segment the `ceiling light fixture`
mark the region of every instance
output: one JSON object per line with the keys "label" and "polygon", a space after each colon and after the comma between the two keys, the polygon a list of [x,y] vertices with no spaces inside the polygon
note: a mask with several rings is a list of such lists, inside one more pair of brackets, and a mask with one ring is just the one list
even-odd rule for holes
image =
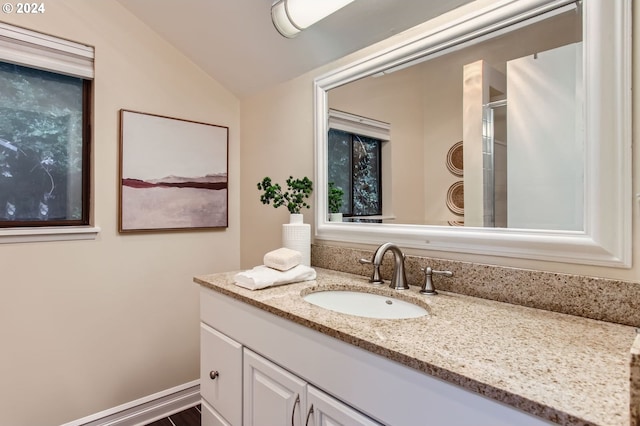
{"label": "ceiling light fixture", "polygon": [[277,0],[272,4],[271,11],[272,21],[279,33],[285,37],[290,38],[295,37],[298,33],[352,2],[354,0]]}

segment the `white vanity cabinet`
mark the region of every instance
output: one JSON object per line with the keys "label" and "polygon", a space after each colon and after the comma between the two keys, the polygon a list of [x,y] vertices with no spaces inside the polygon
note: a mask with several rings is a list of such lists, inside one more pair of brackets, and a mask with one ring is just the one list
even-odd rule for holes
{"label": "white vanity cabinet", "polygon": [[203,401],[202,423],[210,426],[215,425],[240,425],[242,412],[242,345],[205,324],[201,322],[201,331],[200,390]]}
{"label": "white vanity cabinet", "polygon": [[203,426],[233,426],[237,425],[252,426],[276,425],[309,426],[381,426],[340,401],[313,387],[295,375],[261,356],[202,322],[201,327],[201,374],[202,420]]}
{"label": "white vanity cabinet", "polygon": [[309,384],[290,372],[245,347],[202,321],[201,326],[201,366],[202,426],[257,426],[272,425],[313,426],[382,426],[352,408]]}
{"label": "white vanity cabinet", "polygon": [[201,424],[207,426],[231,426],[231,424],[229,423],[218,413],[203,399],[201,405]]}
{"label": "white vanity cabinet", "polygon": [[[274,314],[255,306],[253,301],[243,302],[203,286],[201,290],[202,349],[201,360],[201,390],[203,401],[202,425],[260,426],[269,425],[368,425],[414,425],[436,426],[456,424],[470,424],[500,426],[528,426],[550,424],[541,419],[441,380],[319,332],[289,319],[284,311]],[[313,404],[313,411],[307,422],[307,415]]]}
{"label": "white vanity cabinet", "polygon": [[250,350],[245,348],[244,353],[243,401],[243,425],[248,426],[275,425],[303,425],[304,411],[306,405],[306,382]]}
{"label": "white vanity cabinet", "polygon": [[309,385],[307,391],[307,407],[305,425],[322,426],[383,426],[379,423],[374,421],[358,412],[349,406],[344,404],[313,386]]}
{"label": "white vanity cabinet", "polygon": [[293,374],[250,350],[245,347],[244,352],[243,416],[244,426],[283,425],[326,426],[381,426],[380,424],[366,417],[352,408],[309,384]]}

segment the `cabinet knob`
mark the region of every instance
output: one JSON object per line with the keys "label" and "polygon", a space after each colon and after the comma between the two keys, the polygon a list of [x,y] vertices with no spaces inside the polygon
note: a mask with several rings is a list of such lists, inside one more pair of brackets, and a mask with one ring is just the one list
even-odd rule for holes
{"label": "cabinet knob", "polygon": [[215,370],[213,370],[209,372],[210,379],[214,380],[219,377],[219,372]]}

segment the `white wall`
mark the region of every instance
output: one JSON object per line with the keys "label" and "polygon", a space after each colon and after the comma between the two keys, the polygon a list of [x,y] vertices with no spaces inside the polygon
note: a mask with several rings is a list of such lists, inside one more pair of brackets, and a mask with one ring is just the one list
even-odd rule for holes
{"label": "white wall", "polygon": [[[197,379],[199,374],[198,288],[192,281],[192,275],[239,268],[239,122],[240,108],[238,99],[196,67],[114,1],[57,0],[46,3],[46,13],[42,15],[3,14],[1,19],[20,26],[95,46],[96,54],[93,125],[94,207],[95,224],[103,229],[96,241],[13,244],[0,244],[0,341],[0,424],[16,426],[37,426],[56,425],[79,418]],[[230,127],[229,174],[229,228],[215,231],[122,235],[117,234],[118,111],[123,108],[221,125]]]}
{"label": "white wall", "polygon": [[463,117],[463,130],[464,198],[464,226],[482,227],[484,223],[485,212],[484,207],[484,192],[485,188],[484,175],[484,168],[483,107],[490,99],[490,80],[491,68],[485,60],[478,60],[463,66],[463,106],[461,110]]}
{"label": "white wall", "polygon": [[[581,90],[581,74],[582,55],[582,43],[577,43],[539,53],[535,58],[531,55],[507,62],[507,66],[508,178],[508,228],[583,230],[584,180],[583,161],[574,161],[584,158],[584,127],[580,119],[583,108]],[[561,145],[554,142],[561,139]]]}

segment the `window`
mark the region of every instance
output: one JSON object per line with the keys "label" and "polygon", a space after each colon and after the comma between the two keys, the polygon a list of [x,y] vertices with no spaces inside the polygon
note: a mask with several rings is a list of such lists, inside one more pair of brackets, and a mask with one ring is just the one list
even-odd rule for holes
{"label": "window", "polygon": [[344,192],[341,211],[345,217],[361,218],[367,221],[379,221],[381,218],[365,218],[372,216],[381,216],[383,212],[383,154],[383,143],[389,141],[390,124],[352,114],[334,110],[329,110],[328,152],[328,182],[333,182],[335,186],[340,187]]}
{"label": "window", "polygon": [[51,225],[88,225],[89,210],[88,199],[88,138],[85,99],[89,98],[90,82],[82,79],[4,62],[0,62],[0,92],[4,94],[0,99],[0,227]]}
{"label": "window", "polygon": [[93,49],[88,47],[0,23],[0,133],[0,228],[84,225],[89,225],[90,191],[90,126],[91,80],[93,76]]}
{"label": "window", "polygon": [[382,214],[381,140],[330,128],[328,140],[328,180],[344,190],[342,212],[346,216],[373,216]]}

